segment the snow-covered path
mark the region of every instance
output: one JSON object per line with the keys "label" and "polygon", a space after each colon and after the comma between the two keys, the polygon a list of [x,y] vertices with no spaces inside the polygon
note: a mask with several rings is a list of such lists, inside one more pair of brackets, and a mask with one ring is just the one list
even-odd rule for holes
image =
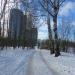
{"label": "snow-covered path", "polygon": [[30,57],[28,64],[29,62],[28,67],[27,74],[25,75],[60,75],[58,73],[51,69],[48,63],[47,64],[47,60],[46,62],[41,53],[41,51],[36,51],[34,55],[32,57],[31,55],[31,59]]}
{"label": "snow-covered path", "polygon": [[6,50],[1,52],[0,55],[0,75],[59,75],[51,69],[48,64],[43,57],[41,53],[41,51],[33,50],[27,50],[29,51],[25,50],[27,51],[21,50],[20,49],[14,50],[14,51],[9,49],[7,52]]}
{"label": "snow-covered path", "polygon": [[47,50],[42,50],[28,49],[29,50],[25,49],[24,50],[21,48],[16,48],[15,50],[12,48],[8,48],[7,50],[5,49],[2,51],[0,51],[0,75],[75,75],[75,55],[70,54],[66,53],[62,53],[62,55],[57,58],[54,57],[54,55],[50,55],[49,51]]}
{"label": "snow-covered path", "polygon": [[14,50],[12,49],[8,49],[10,50],[5,51],[7,50],[1,52],[0,55],[0,75],[26,75],[26,71],[28,66],[28,63],[31,57],[35,52],[35,50],[26,50],[18,49]]}

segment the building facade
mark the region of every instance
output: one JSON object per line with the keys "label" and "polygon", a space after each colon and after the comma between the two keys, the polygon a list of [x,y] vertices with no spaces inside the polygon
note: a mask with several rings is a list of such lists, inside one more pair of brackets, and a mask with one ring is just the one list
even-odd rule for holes
{"label": "building facade", "polygon": [[37,28],[32,28],[31,31],[31,37],[32,41],[31,39],[32,48],[34,46],[36,46],[37,42],[37,37],[38,33]]}
{"label": "building facade", "polygon": [[11,9],[10,14],[9,27],[9,31],[8,35],[10,38],[23,39],[24,39],[27,46],[32,46],[32,47],[36,45],[37,41],[37,28],[32,28],[33,24],[32,22],[32,18],[31,14],[24,15],[23,12],[22,12],[18,9]]}
{"label": "building facade", "polygon": [[22,23],[23,19],[23,12],[22,12],[18,9],[11,9],[10,13],[9,26],[9,31],[8,36],[12,38],[19,38],[22,34],[22,27],[23,23],[22,25],[23,21]]}

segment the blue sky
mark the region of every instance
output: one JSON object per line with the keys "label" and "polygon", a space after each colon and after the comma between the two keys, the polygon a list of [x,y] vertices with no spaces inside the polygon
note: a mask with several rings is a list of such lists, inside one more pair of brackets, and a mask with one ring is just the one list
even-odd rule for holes
{"label": "blue sky", "polygon": [[[75,0],[66,0],[66,2],[61,7],[58,15],[58,32],[61,32],[61,29],[60,28],[61,28],[61,25],[60,25],[62,21],[62,17],[64,20],[69,20],[71,23],[73,27],[73,29],[75,29]],[[46,21],[43,21],[44,19],[43,18],[39,19],[39,21],[38,21],[38,25],[43,25],[42,26],[38,28],[38,39],[47,39],[48,38],[48,30],[47,29]],[[38,6],[38,0],[34,0],[34,7],[39,9],[41,8],[41,6]],[[51,26],[53,28],[53,23],[51,18]],[[73,35],[72,34],[73,32],[72,31],[70,36],[72,36],[71,38],[73,39]],[[22,8],[22,10],[25,10],[23,9],[23,6],[21,7]],[[12,0],[9,0],[12,1]],[[0,1],[1,2],[1,0]],[[59,34],[59,35],[61,35]],[[4,0],[3,1],[4,1]],[[32,1],[33,1],[33,0]],[[41,12],[40,12],[41,13]],[[7,15],[6,16],[7,16]],[[7,17],[6,17],[7,18]],[[6,27],[6,26],[5,26]]]}
{"label": "blue sky", "polygon": [[[58,16],[58,33],[60,33],[59,35],[61,36],[61,28],[60,30],[61,26],[62,18],[65,20],[69,20],[73,26],[73,29],[75,29],[75,0],[66,0],[66,2],[61,6]],[[44,19],[45,18],[40,17],[42,18],[40,20],[39,18],[38,25],[43,25],[39,27],[38,30],[38,39],[47,39],[48,37],[48,32],[46,22]],[[34,7],[35,9],[38,8],[40,9],[41,8],[40,4],[38,7],[38,0],[31,0],[34,1]],[[51,28],[53,28],[53,23],[51,18]],[[73,39],[73,35],[71,34],[70,36],[72,36],[71,38]],[[22,5],[21,9],[22,7],[22,10],[24,10]],[[41,12],[37,13],[40,14],[41,14]],[[2,0],[0,0],[0,1],[1,1]],[[71,33],[72,33],[72,32],[71,31]]]}
{"label": "blue sky", "polygon": [[[60,25],[62,21],[62,19],[70,21],[70,22],[72,25],[74,29],[75,25],[75,0],[66,0],[66,2],[61,6],[58,16],[58,33],[62,30],[59,29],[61,25]],[[43,21],[43,25],[39,28],[38,35],[38,39],[47,39],[48,37],[48,33],[47,26]],[[51,26],[53,29],[53,23],[51,19]],[[42,24],[43,18],[42,20],[41,18],[39,22]],[[70,36],[72,36],[72,37],[69,38],[73,39],[73,38],[72,32]]]}

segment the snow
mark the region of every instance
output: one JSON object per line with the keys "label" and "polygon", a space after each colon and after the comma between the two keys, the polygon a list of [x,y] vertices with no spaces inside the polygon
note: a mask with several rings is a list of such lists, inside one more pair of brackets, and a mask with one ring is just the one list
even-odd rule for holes
{"label": "snow", "polygon": [[49,51],[47,51],[43,50],[42,53],[43,56],[46,62],[47,60],[48,64],[50,67],[51,68],[57,72],[60,74],[58,75],[75,75],[75,55],[70,53],[63,53],[63,52],[60,54],[62,55],[56,58],[55,59],[54,55],[50,55]]}
{"label": "snow", "polygon": [[9,48],[4,48],[4,50],[1,50],[0,53],[0,75],[75,75],[75,55],[73,54],[67,53],[63,53],[62,51],[61,56],[57,57],[54,57],[54,55],[50,55],[50,52],[47,50],[31,49],[24,48],[26,49],[18,48],[14,49],[11,47]]}
{"label": "snow", "polygon": [[0,75],[25,75],[26,65],[27,65],[28,57],[29,59],[31,54],[32,56],[33,50],[28,51],[30,50],[23,50],[20,48],[18,49],[17,47],[14,51],[13,48],[9,48],[9,49],[1,51],[0,54]]}

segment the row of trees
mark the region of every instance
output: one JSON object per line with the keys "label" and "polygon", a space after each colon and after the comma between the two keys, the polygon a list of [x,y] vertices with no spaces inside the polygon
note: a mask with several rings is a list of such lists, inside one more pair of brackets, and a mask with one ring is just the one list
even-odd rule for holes
{"label": "row of trees", "polygon": [[[57,18],[59,11],[59,10],[61,6],[65,0],[44,0],[40,1],[41,6],[48,12],[48,28],[49,42],[51,52],[52,55],[54,52],[56,57],[60,55],[59,44],[58,43],[58,39],[57,26]],[[53,19],[53,23],[54,25],[53,24],[54,37],[52,37],[51,29],[50,22],[50,17],[54,18]],[[54,45],[54,49],[51,48],[52,46],[52,39],[55,39],[53,41]],[[50,15],[50,16],[49,17],[49,15]]]}
{"label": "row of trees", "polygon": [[12,39],[7,37],[7,38],[0,37],[0,48],[3,49],[4,47],[8,48],[6,47],[11,47],[16,48],[17,47],[21,47],[26,48],[24,47],[29,47],[33,48],[34,46],[35,45],[31,42],[27,40],[23,39],[15,39],[17,38]]}
{"label": "row of trees", "polygon": [[[13,39],[8,36],[9,28],[8,29],[9,25],[8,27],[9,24],[9,20],[8,22],[7,24],[5,24],[6,18],[5,17],[7,14],[6,13],[6,9],[7,9],[11,10],[10,9],[11,7],[10,6],[11,1],[9,0],[4,0],[4,4],[3,3],[3,1],[1,1],[3,5],[0,7],[2,7],[0,18],[0,47],[2,48],[6,46],[7,48],[7,46],[11,46],[16,47],[16,46],[20,47],[18,46],[29,47],[33,47],[33,43],[30,41],[25,39],[25,37],[23,38],[18,38],[20,39],[13,38]],[[22,3],[20,4],[26,9],[22,10],[26,12],[24,13],[27,13],[27,11],[31,10],[28,3],[28,0],[13,0],[12,2],[17,5],[16,6],[18,9],[18,3]],[[7,29],[6,32],[5,29],[4,30],[5,26],[7,26],[6,30]],[[4,36],[5,34],[5,32],[7,33],[6,37]],[[7,10],[8,15],[9,14],[8,10]],[[8,21],[9,19],[9,18],[8,16]],[[6,7],[8,6],[8,8]],[[23,35],[25,35],[24,33]],[[31,19],[31,18],[30,17],[30,19]],[[30,23],[29,22],[29,24],[30,24]],[[2,26],[1,27],[1,25],[2,25]],[[25,29],[25,28],[24,27],[24,29]],[[8,4],[9,4],[9,5],[8,5]]]}
{"label": "row of trees", "polygon": [[[48,25],[49,48],[51,52],[51,54],[54,54],[54,52],[56,57],[60,55],[59,43],[58,40],[59,40],[59,37],[57,32],[57,17],[58,17],[59,9],[60,9],[60,7],[62,6],[63,2],[65,2],[65,0],[38,0],[39,1],[39,3],[42,7],[47,12],[46,18],[47,17],[47,25]],[[23,7],[25,7],[24,11],[25,10],[25,12],[30,10],[33,9],[32,11],[32,16],[34,16],[35,17],[38,16],[38,14],[36,14],[36,11],[40,11],[35,8],[34,10],[33,7],[34,6],[34,1],[30,1],[30,3],[28,3],[28,0],[20,0],[21,3],[22,3]],[[51,23],[50,23],[51,18],[53,19],[53,33],[52,33],[52,30],[51,30]],[[4,12],[7,3],[7,0],[6,1],[4,5],[3,12]],[[67,30],[68,34],[70,33]],[[65,33],[66,31],[62,33]],[[63,34],[63,36],[66,34]],[[67,38],[67,37],[64,37],[64,38]],[[34,16],[35,13],[36,15]],[[37,7],[36,5],[35,7]],[[44,14],[45,15],[45,13]],[[36,18],[38,20],[38,19]],[[0,31],[2,31],[0,30]],[[53,33],[55,33],[53,34]],[[67,36],[69,36],[67,35]],[[43,12],[43,11],[42,12]],[[2,13],[3,14],[3,13]],[[35,19],[35,18],[34,18]],[[35,22],[34,22],[35,23]],[[38,26],[39,27],[39,26]],[[0,32],[1,33],[1,32]],[[68,37],[69,38],[69,37]],[[64,40],[64,39],[63,40]]]}
{"label": "row of trees", "polygon": [[[7,0],[5,0],[4,3],[2,3],[3,1],[1,0],[1,7],[0,10],[1,10],[0,17],[0,37],[1,35],[1,21],[5,15],[5,11],[7,3]],[[4,27],[4,25],[5,19],[4,17],[3,24],[3,29]],[[4,33],[4,29],[3,30],[3,35]],[[2,6],[3,6],[3,7],[2,8]]]}
{"label": "row of trees", "polygon": [[[70,52],[70,51],[73,52],[71,51],[75,52],[75,42],[71,41],[67,40],[69,41],[65,40],[62,40],[60,39],[58,40],[59,46],[60,51],[65,52]],[[48,49],[49,50],[50,49],[49,44],[49,39],[45,40],[42,40],[38,41],[38,47],[42,49]],[[71,48],[73,49],[69,51],[69,49]],[[53,41],[53,40],[52,39],[52,41]],[[41,41],[41,42],[40,43],[40,41]],[[53,42],[53,44],[54,44],[54,43]]]}

